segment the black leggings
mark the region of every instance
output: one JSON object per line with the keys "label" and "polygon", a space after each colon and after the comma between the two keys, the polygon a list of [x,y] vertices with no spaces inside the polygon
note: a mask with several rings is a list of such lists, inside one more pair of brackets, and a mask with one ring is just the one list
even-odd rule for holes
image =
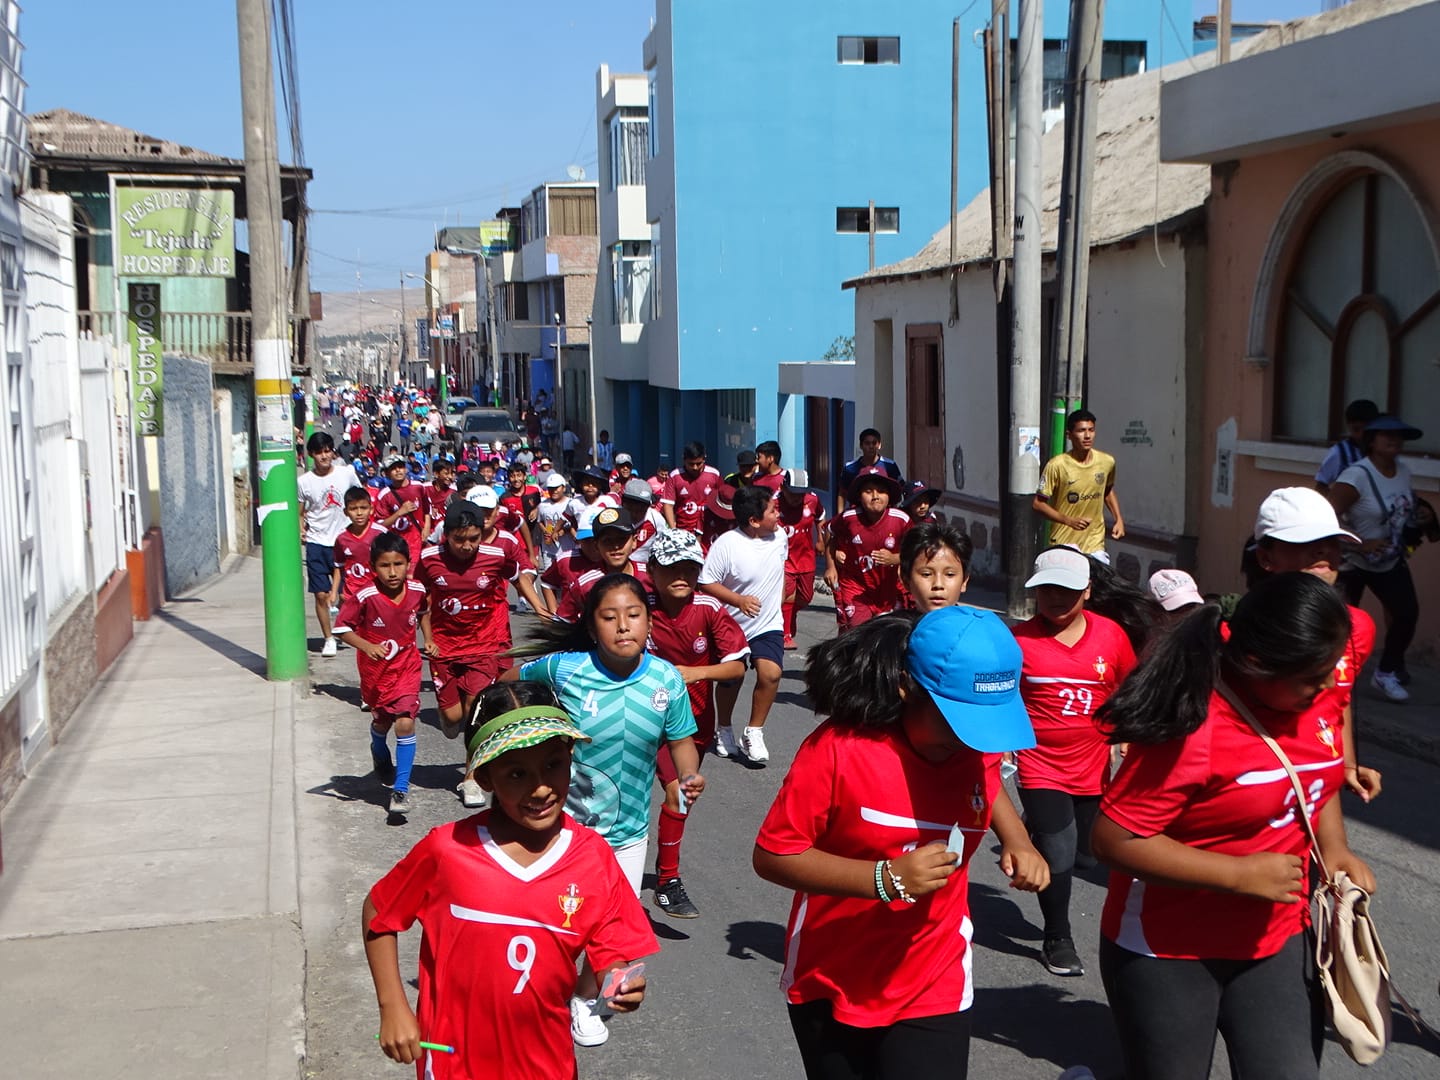
{"label": "black leggings", "polygon": [[1419,614],[1418,598],[1408,565],[1403,557],[1389,570],[1378,573],[1362,569],[1348,569],[1340,573],[1340,583],[1348,603],[1356,607],[1360,604],[1365,588],[1369,588],[1381,603],[1388,621],[1383,648],[1378,661],[1378,671],[1392,673],[1404,667],[1405,654],[1415,635]]}
{"label": "black leggings", "polygon": [[822,1000],[788,1006],[789,1017],[808,1080],[966,1080],[971,1023],[968,1011],[903,1020],[885,1027],[859,1028],[835,1021],[830,1001]]}
{"label": "black leggings", "polygon": [[1314,1080],[1318,1078],[1324,1030],[1322,1008],[1306,934],[1297,934],[1275,955],[1255,961],[1161,959],[1137,954],[1102,937],[1099,952],[1101,974],[1122,1047],[1127,1080],[1208,1080],[1217,1030],[1224,1036],[1232,1080]]}
{"label": "black leggings", "polygon": [[1078,796],[1052,789],[1020,788],[1020,795],[1025,814],[1026,826],[1037,849],[1047,861],[1051,876],[1050,886],[1037,894],[1044,922],[1044,933],[1047,938],[1068,938],[1072,936],[1069,913],[1073,871],[1078,853],[1090,857],[1090,834],[1099,808],[1099,796]]}

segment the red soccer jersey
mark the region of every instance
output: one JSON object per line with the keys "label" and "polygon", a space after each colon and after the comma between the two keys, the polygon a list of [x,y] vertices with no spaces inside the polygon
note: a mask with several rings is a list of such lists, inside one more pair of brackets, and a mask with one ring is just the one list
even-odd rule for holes
{"label": "red soccer jersey", "polygon": [[697,478],[690,478],[680,468],[671,471],[661,495],[660,504],[673,507],[676,527],[700,534],[703,527],[704,507],[711,494],[721,485],[722,479],[716,468],[706,465]]}
{"label": "red soccer jersey", "polygon": [[361,534],[355,534],[348,525],[338,536],[334,548],[334,561],[341,572],[342,582],[342,597],[349,598],[354,596],[374,579],[371,563],[371,547],[375,539],[388,530],[372,520]]}
{"label": "red soccer jersey", "polygon": [[367,927],[375,933],[402,932],[419,920],[422,927],[417,1015],[422,1039],[456,1048],[454,1054],[425,1052],[416,1064],[419,1080],[561,1080],[578,1076],[567,1005],[574,988],[577,959],[583,953],[597,971],[659,951],[647,917],[603,838],[566,816],[564,829],[538,861],[522,868],[490,838],[488,811],[432,830],[369,892],[377,914]]}
{"label": "red soccer jersey", "polygon": [[785,480],[786,472],[783,470],[773,474],[756,473],[750,480],[751,485],[769,489],[773,494],[778,495]]}
{"label": "red soccer jersey", "polygon": [[831,526],[835,550],[845,554],[844,561],[838,563],[839,592],[837,602],[859,602],[873,609],[889,610],[898,602],[898,566],[887,566],[874,561],[873,553],[882,549],[898,554],[903,539],[910,526],[910,518],[900,510],[890,508],[872,525],[866,523],[856,508],[849,508]]}
{"label": "red soccer jersey", "polygon": [[1049,625],[1037,616],[1012,628],[1023,654],[1021,691],[1036,736],[1037,747],[1018,752],[1019,782],[1022,787],[1057,790],[1076,795],[1096,795],[1101,792],[1109,760],[1109,742],[1094,720],[1095,713],[1136,665],[1136,659],[1128,637],[1116,622],[1092,612],[1085,612],[1086,627],[1080,639],[1071,647],[1057,641]]}
{"label": "red soccer jersey", "polygon": [[[592,587],[610,571],[602,566],[595,566],[575,576],[566,586],[555,613],[555,619],[572,624],[580,620],[586,599]],[[631,558],[629,562],[629,571],[648,592],[653,589],[645,563]]]}
{"label": "red soccer jersey", "polygon": [[805,494],[800,506],[793,506],[782,497],[778,504],[781,524],[788,538],[788,552],[785,568],[786,574],[814,573],[816,566],[815,533],[824,523],[825,513],[818,496],[812,492]]}
{"label": "red soccer jersey", "polygon": [[[711,666],[742,658],[750,653],[745,635],[723,604],[709,595],[697,592],[691,601],[673,618],[665,612],[652,592],[650,597],[651,629],[647,647],[651,653],[677,666]],[[687,684],[692,711],[702,732],[713,731],[714,719],[711,680],[703,679]]]}
{"label": "red soccer jersey", "polygon": [[477,659],[511,647],[507,586],[529,562],[517,538],[499,529],[489,540],[482,540],[474,557],[466,564],[457,559],[445,544],[424,548],[415,576],[431,593],[431,634],[441,656],[447,660]]}
{"label": "red soccer jersey", "polygon": [[456,489],[452,486],[440,491],[433,482],[422,487],[424,498],[422,506],[431,528],[443,521],[444,515],[449,502],[457,494]]}
{"label": "red soccer jersey", "polygon": [[417,560],[423,541],[423,532],[427,505],[426,486],[411,481],[382,490],[374,504],[376,517],[385,519],[396,513],[404,502],[412,502],[418,509],[398,517],[386,528],[404,535],[412,550],[412,562]]}
{"label": "red soccer jersey", "polygon": [[1324,692],[1335,696],[1341,711],[1351,703],[1356,678],[1373,651],[1376,637],[1374,620],[1363,610],[1354,606],[1348,606],[1351,622],[1351,633],[1344,652],[1336,666],[1334,687]]}
{"label": "red soccer jersey", "polygon": [[[1309,840],[1295,814],[1296,797],[1290,779],[1271,750],[1218,694],[1212,694],[1207,719],[1192,735],[1159,745],[1131,744],[1121,768],[1101,799],[1102,813],[1137,836],[1164,835],[1188,846],[1230,855],[1276,852],[1299,855],[1308,863]],[[1184,889],[1140,881],[1112,871],[1101,923],[1102,935],[1122,947],[1144,955],[1191,959],[1254,959],[1272,955],[1305,926],[1308,908],[1304,903],[1285,904],[1203,889]],[[1304,714],[1280,715],[1254,710],[1293,763],[1304,785],[1312,819],[1344,783],[1339,708],[1333,695],[1321,694]]]}
{"label": "red soccer jersey", "polygon": [[369,642],[386,644],[390,657],[383,661],[374,660],[357,650],[356,655],[363,700],[377,707],[384,707],[393,702],[418,698],[421,680],[421,658],[416,639],[417,622],[427,609],[426,587],[411,578],[398,599],[393,600],[372,583],[361,589],[354,597],[347,597],[342,604],[334,630],[336,634],[352,631]]}
{"label": "red soccer jersey", "polygon": [[527,512],[525,502],[526,496],[539,495],[539,489],[531,485],[526,485],[521,493],[515,493],[507,489],[506,493],[500,497],[500,504],[508,513],[508,531],[528,527]]}
{"label": "red soccer jersey", "polygon": [[813,848],[838,856],[870,862],[897,858],[915,846],[946,839],[955,824],[964,831],[964,855],[944,887],[911,903],[796,893],[787,928],[782,988],[791,1004],[830,1000],[836,1021],[858,1027],[881,1027],[905,1019],[953,1013],[970,1007],[972,999],[968,864],[990,824],[991,807],[1000,788],[999,757],[962,748],[942,763],[922,759],[903,738],[886,731],[845,730],[826,720],[802,744],[759,833],[756,844],[777,855],[794,855]]}
{"label": "red soccer jersey", "polygon": [[578,577],[592,570],[604,571],[600,565],[585,556],[577,549],[561,550],[541,575],[541,581],[557,593],[564,593]]}

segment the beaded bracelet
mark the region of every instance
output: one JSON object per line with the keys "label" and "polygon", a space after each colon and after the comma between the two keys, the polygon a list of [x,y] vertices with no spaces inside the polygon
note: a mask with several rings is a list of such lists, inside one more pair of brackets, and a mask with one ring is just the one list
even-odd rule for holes
{"label": "beaded bracelet", "polygon": [[908,904],[916,904],[916,898],[910,895],[906,889],[900,875],[896,874],[890,861],[886,860],[884,864],[885,870],[889,874],[892,886],[900,899]]}
{"label": "beaded bracelet", "polygon": [[875,864],[874,881],[878,899],[884,903],[890,903],[893,899],[886,890],[883,879],[883,872],[887,865],[886,860],[880,860]]}

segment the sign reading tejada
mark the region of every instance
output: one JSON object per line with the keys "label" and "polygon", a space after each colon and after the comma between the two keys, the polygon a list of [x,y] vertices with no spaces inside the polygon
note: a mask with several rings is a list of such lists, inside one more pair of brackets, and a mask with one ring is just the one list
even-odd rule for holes
{"label": "sign reading tejada", "polygon": [[231,277],[235,272],[234,192],[228,189],[123,187],[116,190],[116,215],[119,244],[119,272],[120,276]]}

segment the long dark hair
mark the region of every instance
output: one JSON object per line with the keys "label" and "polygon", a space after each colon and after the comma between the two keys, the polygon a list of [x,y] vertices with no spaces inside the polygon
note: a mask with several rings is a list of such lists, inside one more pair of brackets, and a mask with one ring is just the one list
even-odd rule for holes
{"label": "long dark hair", "polygon": [[909,697],[925,693],[910,678],[905,661],[909,636],[920,617],[919,612],[903,611],[874,618],[842,634],[813,646],[808,653],[804,677],[807,694],[815,712],[844,727],[879,728],[897,724],[903,712],[902,687]]}
{"label": "long dark hair", "polygon": [[1241,598],[1229,623],[1229,640],[1222,640],[1220,608],[1208,603],[1181,621],[1170,634],[1159,636],[1148,656],[1099,710],[1096,717],[1114,742],[1161,743],[1189,735],[1200,727],[1207,716],[1210,696],[1223,672],[1256,679],[1286,678],[1314,672],[1335,658],[1350,635],[1350,614],[1336,591],[1311,574],[1283,573],[1269,576]]}
{"label": "long dark hair", "polygon": [[554,691],[548,683],[525,681],[495,683],[483,690],[475,699],[467,717],[463,742],[468,746],[470,739],[490,720],[512,710],[532,706],[560,706]]}
{"label": "long dark hair", "polygon": [[1111,567],[1092,556],[1090,580],[1091,595],[1084,605],[1086,610],[1110,619],[1121,626],[1137,656],[1142,653],[1156,626],[1164,624],[1164,613],[1159,603],[1146,591],[1124,580]]}
{"label": "long dark hair", "polygon": [[648,594],[638,579],[628,573],[618,572],[605,575],[596,582],[587,594],[580,619],[574,624],[557,620],[541,623],[530,636],[530,643],[510,651],[511,656],[532,656],[560,652],[589,652],[597,646],[592,630],[595,614],[601,602],[610,592],[620,588],[629,589],[638,601],[648,609]]}

